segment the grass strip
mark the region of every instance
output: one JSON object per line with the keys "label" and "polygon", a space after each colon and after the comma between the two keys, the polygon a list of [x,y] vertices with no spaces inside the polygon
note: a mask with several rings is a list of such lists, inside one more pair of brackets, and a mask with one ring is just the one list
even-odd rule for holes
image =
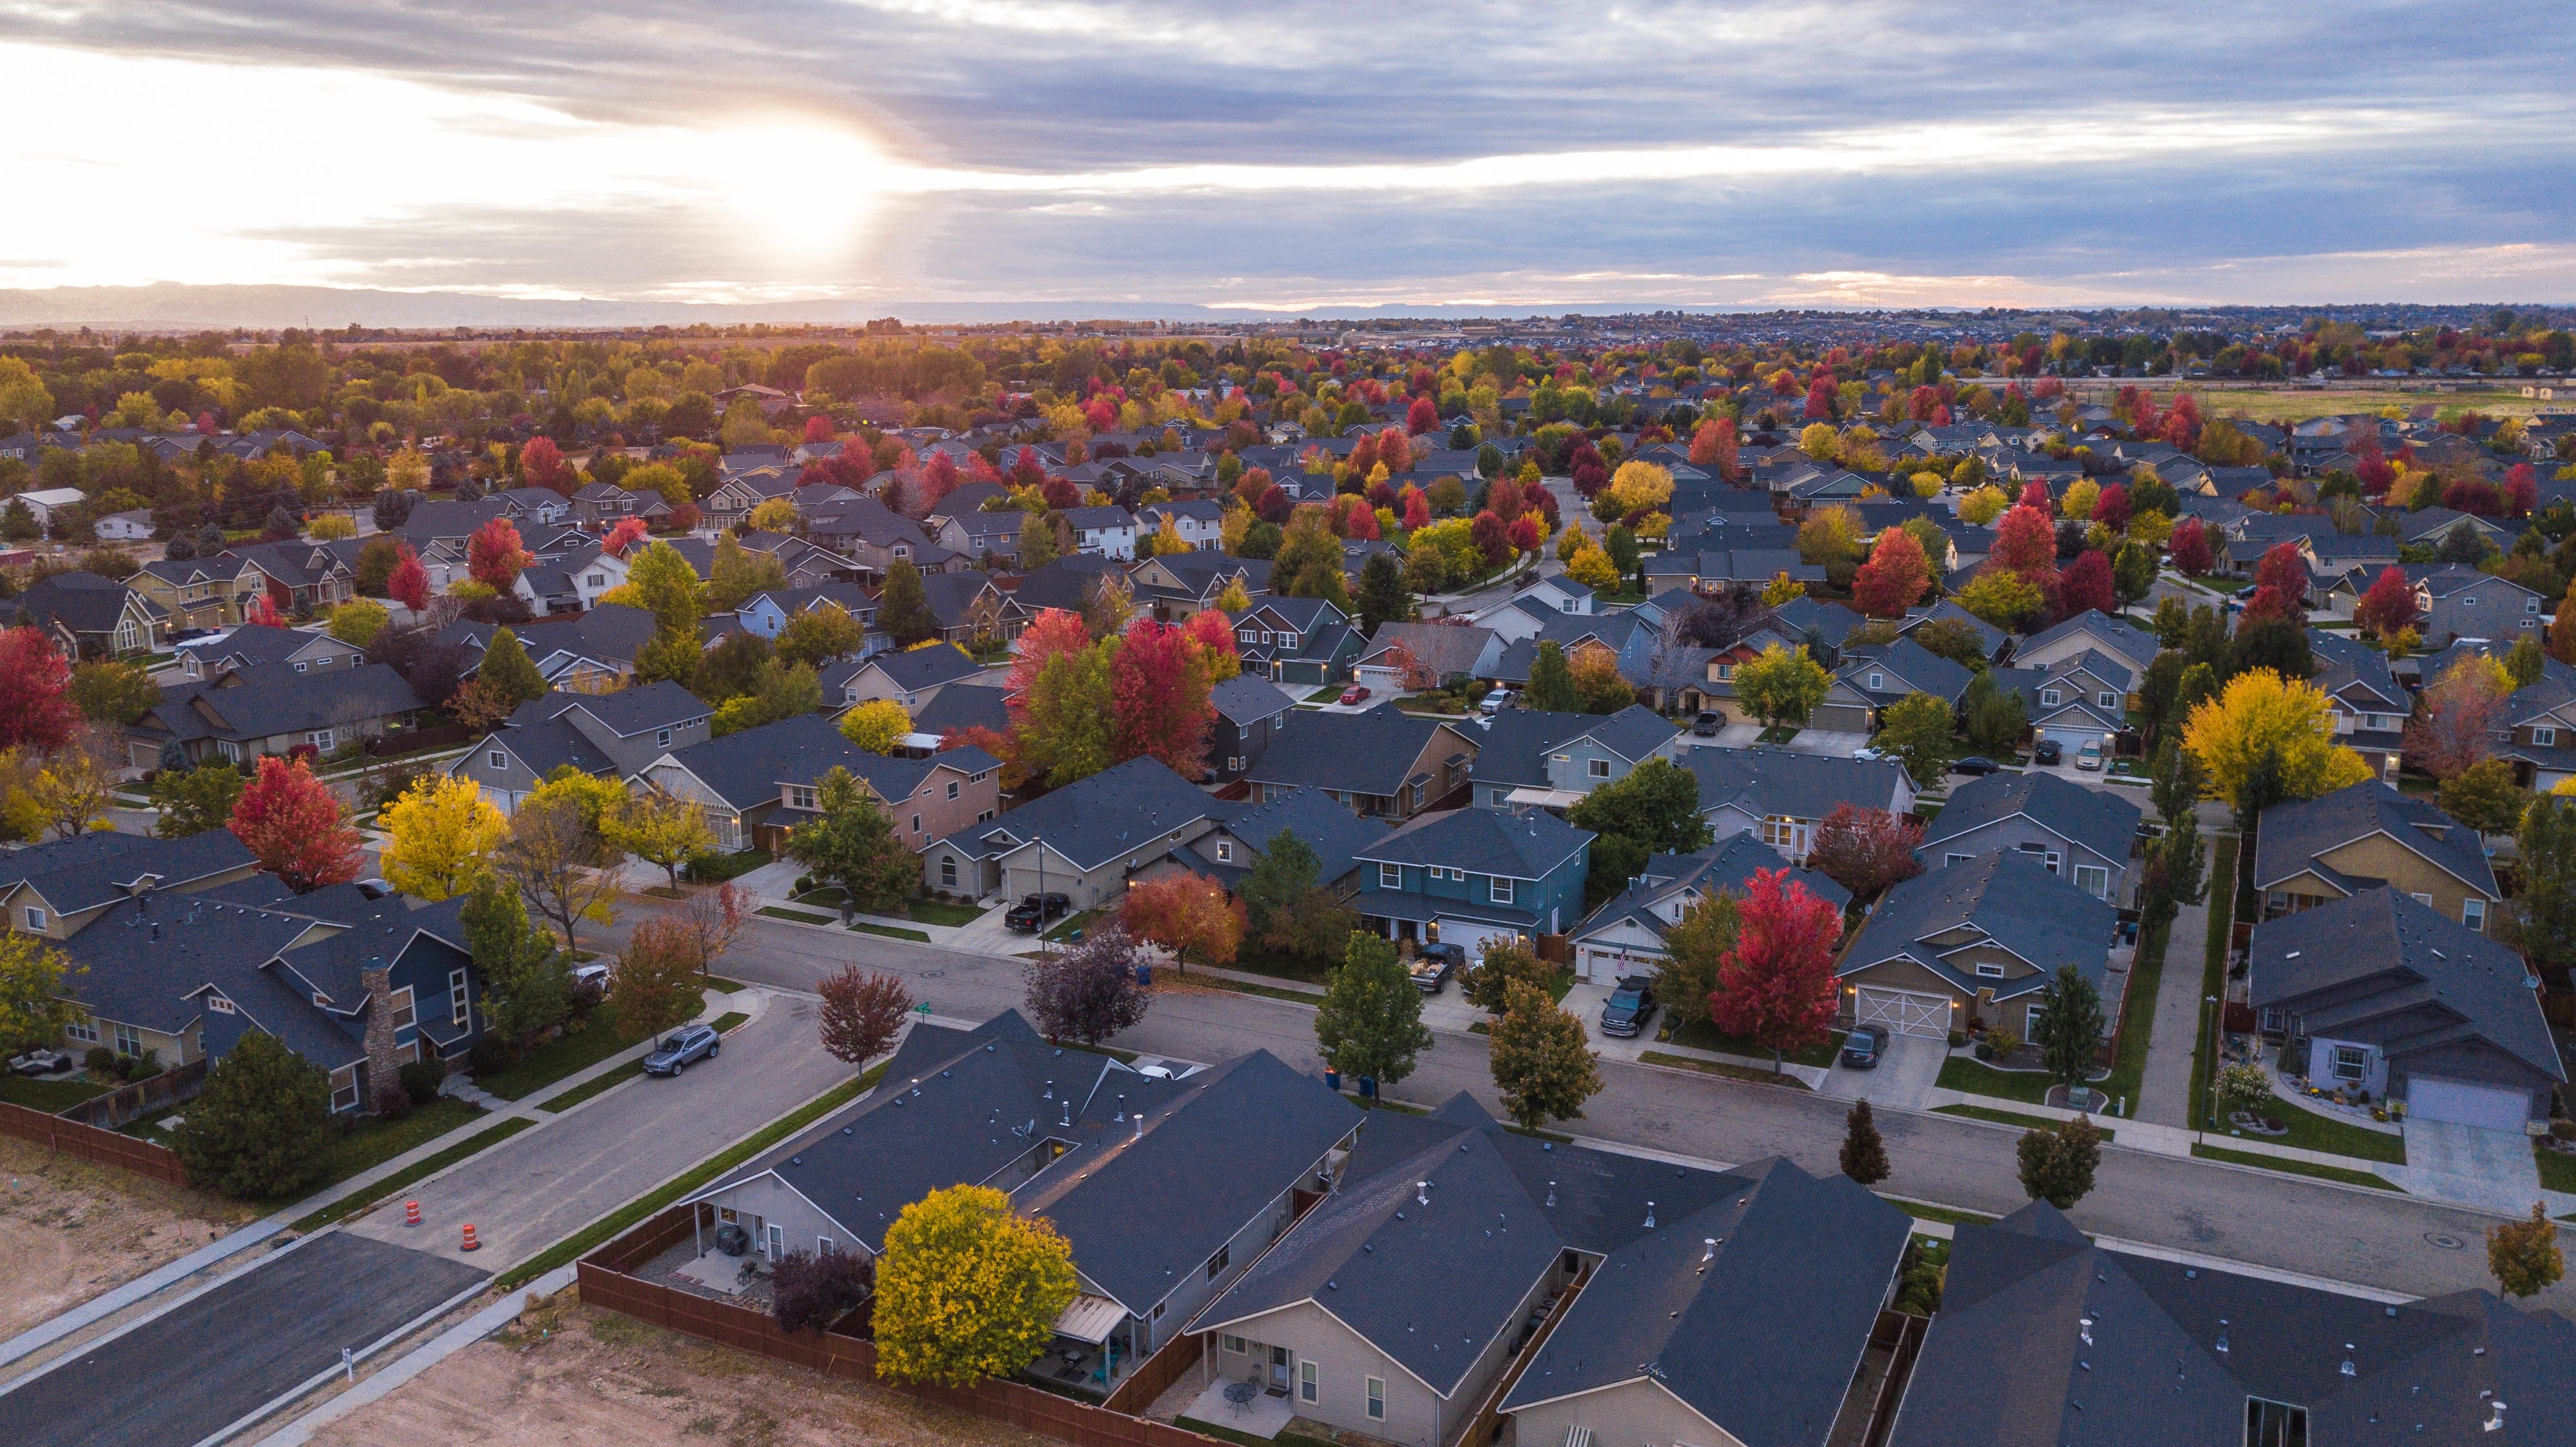
{"label": "grass strip", "polygon": [[1274,998],[1311,1006],[1319,1004],[1324,997],[1321,992],[1266,985],[1209,976],[1191,977],[1185,982],[1209,986],[1230,991]]}
{"label": "grass strip", "polygon": [[2123,1108],[2134,1109],[2140,1093],[2170,934],[2169,924],[2142,935],[2127,982],[2118,1037],[2118,1049],[2109,1078],[2101,1086],[2104,1093],[2128,1104]]}
{"label": "grass strip", "polygon": [[2047,1073],[2039,1071],[2004,1071],[1968,1057],[1951,1056],[1946,1058],[1936,1080],[1940,1088],[2033,1104],[2046,1104],[2045,1095],[2054,1082]]}
{"label": "grass strip", "polygon": [[539,1110],[559,1114],[641,1074],[642,1063],[640,1059],[629,1061],[582,1084],[539,1103]]}
{"label": "grass strip", "polygon": [[2198,1023],[2192,1059],[2187,1124],[2197,1130],[2204,1125],[2212,1026],[2207,1000],[2223,991],[2225,964],[2238,888],[2236,867],[2239,841],[2233,836],[2221,838],[2214,847],[2207,891],[2208,917],[2200,1007],[2195,1011]]}
{"label": "grass strip", "polygon": [[1952,1225],[1969,1224],[1988,1224],[2000,1219],[1993,1215],[1883,1195],[1882,1198],[1902,1209],[1915,1219]]}
{"label": "grass strip", "polygon": [[[855,921],[848,926],[851,931],[928,944],[932,938],[927,932],[915,929],[879,925],[863,921]],[[762,912],[775,912],[770,909]]]}
{"label": "grass strip", "polygon": [[748,1022],[751,1017],[746,1012],[732,1011],[719,1016],[711,1025],[720,1035],[729,1033],[743,1024]]}
{"label": "grass strip", "polygon": [[1785,1072],[1775,1073],[1766,1069],[1712,1062],[1650,1050],[1642,1053],[1639,1058],[1642,1063],[1692,1070],[1699,1073],[1767,1085],[1784,1086],[1801,1090],[1812,1089],[1803,1081]]}
{"label": "grass strip", "polygon": [[288,1196],[260,1203],[272,1208],[290,1205],[311,1193],[349,1179],[464,1126],[486,1113],[479,1107],[452,1097],[442,1097],[397,1119],[379,1116],[334,1138],[327,1152],[328,1164],[318,1180]]}
{"label": "grass strip", "polygon": [[2298,1160],[2223,1149],[2218,1147],[2196,1144],[2191,1148],[2194,1157],[2276,1172],[2299,1175],[2404,1194],[2403,1188],[2375,1174]]}
{"label": "grass strip", "polygon": [[726,993],[737,993],[750,987],[744,982],[718,976],[708,975],[703,978],[704,986]]}
{"label": "grass strip", "polygon": [[[2059,1120],[1965,1104],[1952,1104],[1933,1108],[1933,1112],[1959,1116],[2031,1129],[2054,1130],[2063,1123]],[[2117,1131],[2100,1125],[2097,1120],[2096,1127],[2105,1143],[2114,1139]]]}
{"label": "grass strip", "polygon": [[2535,1159],[2543,1188],[2555,1192],[2576,1194],[2576,1156],[2549,1149],[2543,1143],[2535,1141],[2534,1145]]}
{"label": "grass strip", "polygon": [[882,1078],[888,1061],[826,1092],[664,1185],[642,1195],[503,1274],[494,1283],[505,1292],[578,1259],[690,1193],[854,1099]]}
{"label": "grass strip", "polygon": [[1335,1447],[1324,1440],[1284,1430],[1269,1438],[1263,1438],[1232,1428],[1185,1416],[1175,1418],[1174,1426],[1244,1447]]}
{"label": "grass strip", "polygon": [[613,1007],[602,1006],[577,1030],[570,1031],[533,1049],[503,1069],[474,1077],[478,1087],[508,1101],[522,1099],[602,1061],[639,1041],[626,1038],[616,1026]]}
{"label": "grass strip", "polygon": [[444,1169],[537,1124],[527,1117],[511,1117],[361,1190],[329,1204],[292,1223],[291,1230],[305,1234],[363,1211],[372,1205]]}
{"label": "grass strip", "polygon": [[754,912],[764,916],[810,925],[830,925],[836,922],[835,917],[779,906],[760,906]]}

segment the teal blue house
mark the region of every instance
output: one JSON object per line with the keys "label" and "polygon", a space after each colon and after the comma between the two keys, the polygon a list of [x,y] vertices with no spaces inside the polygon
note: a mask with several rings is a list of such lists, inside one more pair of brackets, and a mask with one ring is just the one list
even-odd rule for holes
{"label": "teal blue house", "polygon": [[1363,916],[1363,927],[1392,939],[1461,944],[1473,964],[1491,941],[1533,941],[1538,934],[1565,934],[1582,919],[1592,834],[1541,810],[1517,815],[1489,809],[1467,808],[1420,815],[1358,854],[1362,889],[1349,903]]}

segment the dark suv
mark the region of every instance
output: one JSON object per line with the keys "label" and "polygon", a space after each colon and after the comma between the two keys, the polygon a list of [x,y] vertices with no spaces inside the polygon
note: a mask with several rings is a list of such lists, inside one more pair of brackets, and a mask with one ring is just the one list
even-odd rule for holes
{"label": "dark suv", "polygon": [[1604,1004],[1600,1018],[1600,1029],[1604,1035],[1623,1038],[1638,1036],[1651,1019],[1656,1008],[1651,979],[1643,976],[1621,977],[1614,991]]}
{"label": "dark suv", "polygon": [[1069,896],[1061,893],[1030,894],[1006,913],[1004,923],[1009,930],[1021,933],[1035,933],[1042,929],[1046,921],[1063,917],[1071,911]]}

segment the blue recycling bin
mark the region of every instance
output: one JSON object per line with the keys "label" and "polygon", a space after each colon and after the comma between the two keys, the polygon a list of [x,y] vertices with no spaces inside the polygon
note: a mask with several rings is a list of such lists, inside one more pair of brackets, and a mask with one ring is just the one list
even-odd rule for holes
{"label": "blue recycling bin", "polygon": [[1341,1077],[1338,1070],[1328,1069],[1325,1073],[1325,1081],[1329,1089],[1338,1092],[1341,1088]]}
{"label": "blue recycling bin", "polygon": [[1148,962],[1139,962],[1135,967],[1136,982],[1141,987],[1150,987],[1153,982],[1153,966]]}
{"label": "blue recycling bin", "polygon": [[1363,1075],[1358,1078],[1359,1093],[1364,1099],[1375,1100],[1377,1093],[1377,1083],[1372,1076]]}

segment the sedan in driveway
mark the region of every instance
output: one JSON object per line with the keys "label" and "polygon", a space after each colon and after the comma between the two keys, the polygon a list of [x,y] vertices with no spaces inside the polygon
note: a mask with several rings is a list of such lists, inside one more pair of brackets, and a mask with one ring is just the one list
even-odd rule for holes
{"label": "sedan in driveway", "polygon": [[1884,1053],[1888,1033],[1880,1026],[1862,1025],[1853,1029],[1846,1038],[1840,1057],[1841,1063],[1850,1069],[1874,1069]]}
{"label": "sedan in driveway", "polygon": [[1339,704],[1345,706],[1353,706],[1365,701],[1371,696],[1371,690],[1364,686],[1354,686],[1345,689],[1339,697]]}
{"label": "sedan in driveway", "polygon": [[2054,739],[2041,739],[2035,743],[2033,751],[2033,763],[2045,766],[2056,766],[2062,761],[2062,747],[2059,741]]}
{"label": "sedan in driveway", "polygon": [[720,1050],[720,1037],[712,1025],[699,1024],[689,1026],[665,1038],[658,1047],[643,1059],[642,1070],[651,1075],[675,1076],[683,1072],[688,1065],[698,1060],[715,1058]]}

